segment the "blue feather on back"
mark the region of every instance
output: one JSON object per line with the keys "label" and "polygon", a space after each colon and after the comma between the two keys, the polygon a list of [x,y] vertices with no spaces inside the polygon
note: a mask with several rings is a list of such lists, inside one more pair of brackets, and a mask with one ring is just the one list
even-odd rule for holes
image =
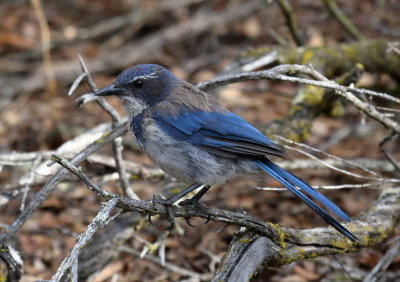
{"label": "blue feather on back", "polygon": [[246,149],[251,150],[251,147],[256,145],[276,151],[277,154],[282,152],[281,148],[266,137],[243,119],[236,115],[230,112],[218,113],[212,112],[193,111],[195,112],[186,112],[182,113],[177,116],[164,115],[157,113],[153,113],[153,117],[159,126],[167,133],[179,140],[185,141],[195,145],[201,145],[215,147],[219,149],[223,147],[237,146],[237,141],[241,141],[241,145],[248,148]]}

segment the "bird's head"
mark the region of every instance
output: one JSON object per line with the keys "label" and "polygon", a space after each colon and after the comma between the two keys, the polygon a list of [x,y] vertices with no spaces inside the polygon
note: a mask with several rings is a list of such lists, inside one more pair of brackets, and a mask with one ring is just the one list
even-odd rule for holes
{"label": "bird's head", "polygon": [[112,95],[117,96],[121,99],[127,110],[138,112],[161,101],[166,98],[173,87],[179,80],[172,73],[162,66],[154,64],[140,64],[123,71],[111,85],[102,88],[95,92],[95,95],[100,96],[108,96]]}

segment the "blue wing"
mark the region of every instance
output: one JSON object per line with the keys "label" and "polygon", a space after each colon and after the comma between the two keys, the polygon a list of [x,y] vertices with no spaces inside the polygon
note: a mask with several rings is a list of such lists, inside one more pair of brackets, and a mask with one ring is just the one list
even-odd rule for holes
{"label": "blue wing", "polygon": [[239,116],[227,111],[222,113],[212,112],[194,111],[196,112],[185,112],[176,116],[170,116],[153,113],[153,117],[157,122],[160,127],[170,135],[179,140],[185,141],[197,146],[200,146],[211,153],[221,156],[228,157],[235,157],[238,155],[259,156],[272,155],[283,156],[283,151],[279,146],[271,141],[260,132]]}

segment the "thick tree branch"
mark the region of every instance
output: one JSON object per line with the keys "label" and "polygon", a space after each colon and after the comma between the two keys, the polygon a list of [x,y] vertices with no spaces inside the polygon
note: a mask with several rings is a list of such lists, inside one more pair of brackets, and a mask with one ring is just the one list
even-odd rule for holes
{"label": "thick tree branch", "polygon": [[[283,248],[279,246],[272,240],[256,233],[245,230],[236,233],[236,237],[232,240],[227,253],[221,263],[212,281],[230,281],[239,277],[238,281],[243,281],[253,276],[258,268],[262,265],[265,267],[278,267],[293,262],[322,256],[340,254],[357,251],[360,246],[350,245],[344,237],[332,235],[333,229],[320,228],[303,230],[296,230],[283,228],[285,246]],[[368,212],[346,225],[351,231],[356,233],[363,247],[368,246],[373,246],[388,237],[400,221],[400,205],[398,205],[400,198],[400,189],[397,187],[383,191],[379,199]]]}

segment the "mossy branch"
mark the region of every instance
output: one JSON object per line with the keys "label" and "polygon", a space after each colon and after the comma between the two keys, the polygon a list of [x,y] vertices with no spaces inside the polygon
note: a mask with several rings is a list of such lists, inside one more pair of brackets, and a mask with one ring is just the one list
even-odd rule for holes
{"label": "mossy branch", "polygon": [[256,48],[248,50],[242,53],[241,57],[238,62],[238,68],[241,69],[247,64],[256,60],[272,52],[276,52],[276,65],[285,64],[311,64],[317,70],[329,78],[333,78],[341,75],[354,67],[355,65],[360,64],[364,66],[367,72],[380,73],[385,73],[391,75],[395,80],[400,80],[400,57],[394,52],[386,52],[390,42],[383,40],[366,40],[329,46],[315,47],[294,47],[290,48],[286,46],[282,47],[276,46],[269,46]]}
{"label": "mossy branch", "polygon": [[[329,255],[334,255],[358,251],[359,247],[349,244],[346,239],[334,235],[334,229],[319,228],[303,230],[302,231],[282,228],[283,232],[284,247],[282,247],[272,240],[259,234],[244,229],[236,233],[234,238],[231,242],[228,250],[215,274],[213,281],[230,281],[234,277],[240,281],[244,281],[252,277],[260,266],[265,267],[279,267],[294,262],[317,257]],[[381,193],[379,199],[369,211],[345,226],[351,230],[355,231],[360,240],[363,247],[375,245],[381,242],[391,234],[395,226],[399,225],[400,219],[400,189],[398,187],[387,189]]]}

